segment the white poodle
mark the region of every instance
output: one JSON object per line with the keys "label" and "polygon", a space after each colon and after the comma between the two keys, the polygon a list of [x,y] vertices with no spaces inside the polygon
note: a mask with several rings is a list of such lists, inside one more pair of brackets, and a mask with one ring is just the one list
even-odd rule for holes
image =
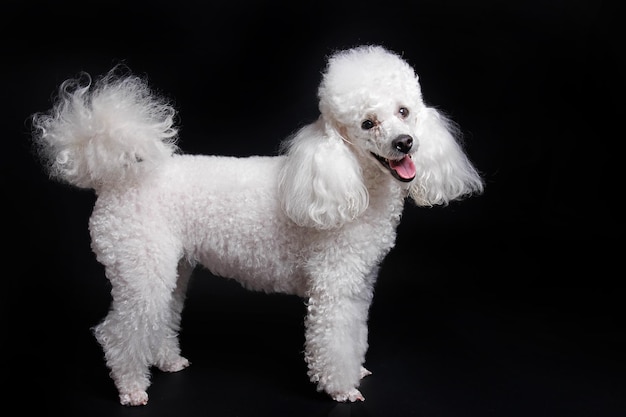
{"label": "white poodle", "polygon": [[448,122],[435,109],[425,106],[415,72],[401,57],[379,46],[361,46],[331,55],[319,86],[320,119],[300,129],[286,142],[280,156],[229,157],[184,155],[177,152],[174,108],[151,92],[144,80],[132,75],[107,74],[92,85],[88,76],[64,82],[52,111],[33,116],[34,138],[51,176],[81,188],[93,188],[98,196],[89,224],[93,250],[112,285],[112,304],[106,318],[95,329],[95,335],[102,347],[122,404],[135,405],[147,404],[151,365],[172,373],[190,365],[181,354],[177,339],[188,280],[195,266],[199,263],[216,275],[233,278],[249,289],[294,294],[303,297],[307,305],[305,355],[310,380],[337,401],[364,400],[358,389],[360,379],[370,373],[363,367],[367,346],[367,319],[379,264],[394,245],[396,231],[407,195],[419,206],[439,205],[481,190],[484,184],[453,135]]}

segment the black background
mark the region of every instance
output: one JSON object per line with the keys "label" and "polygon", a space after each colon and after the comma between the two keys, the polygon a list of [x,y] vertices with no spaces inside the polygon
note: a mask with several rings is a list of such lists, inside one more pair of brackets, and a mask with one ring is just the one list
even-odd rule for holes
{"label": "black background", "polygon": [[[1,156],[5,268],[2,295],[3,407],[58,413],[65,416],[205,416],[626,416],[623,307],[622,176],[624,53],[617,27],[617,6],[601,1],[325,1],[283,3],[223,1],[4,2],[1,33],[3,142]],[[183,319],[181,347],[193,366],[177,374],[154,373],[148,407],[121,407],[100,350],[89,330],[108,312],[109,284],[90,250],[87,223],[95,197],[92,192],[49,181],[31,152],[29,115],[49,109],[53,92],[62,81],[85,71],[97,77],[121,61],[176,103],[181,127],[180,147],[187,153],[236,155],[275,154],[282,139],[317,116],[316,88],[328,53],[363,43],[379,43],[402,54],[419,72],[425,99],[461,125],[468,154],[485,177],[485,194],[442,208],[406,207],[395,248],[383,264],[371,312],[368,366],[375,374],[362,382],[365,403],[337,405],[309,384],[302,355],[304,307],[296,297],[247,293],[236,284],[199,270],[195,273]]]}

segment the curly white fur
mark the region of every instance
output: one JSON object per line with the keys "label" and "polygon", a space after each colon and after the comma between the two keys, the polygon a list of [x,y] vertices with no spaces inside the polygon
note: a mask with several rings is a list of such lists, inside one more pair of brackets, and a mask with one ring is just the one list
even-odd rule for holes
{"label": "curly white fur", "polygon": [[[115,71],[111,71],[90,91],[91,80],[88,74],[83,74],[83,78],[67,80],[61,86],[57,103],[50,115],[35,115],[34,122],[39,131],[38,138],[52,175],[79,187],[95,188],[127,179],[131,180],[148,169],[159,165],[176,150],[175,142],[177,130],[173,125],[175,109],[152,93],[144,81],[135,76],[117,77]],[[137,163],[138,158],[142,160],[142,164]]]}
{"label": "curly white fur", "polygon": [[122,404],[146,405],[151,365],[172,373],[190,365],[180,354],[177,338],[187,283],[194,267],[199,263],[215,274],[235,279],[248,289],[295,294],[305,298],[307,305],[305,355],[311,381],[338,401],[363,400],[358,388],[360,378],[370,373],[363,367],[367,345],[367,317],[379,264],[395,243],[395,232],[408,194],[418,205],[442,204],[483,189],[482,180],[456,141],[449,121],[423,103],[417,77],[405,60],[379,46],[363,46],[331,55],[319,89],[320,118],[286,141],[281,156],[244,158],[182,155],[176,152],[175,110],[169,104],[151,92],[144,80],[131,75],[116,76],[114,70],[93,85],[88,77],[64,83],[52,111],[34,116],[34,138],[53,177],[77,186],[95,189],[98,197],[89,224],[93,250],[112,285],[112,305],[106,318],[95,329],[95,336],[101,344]]}

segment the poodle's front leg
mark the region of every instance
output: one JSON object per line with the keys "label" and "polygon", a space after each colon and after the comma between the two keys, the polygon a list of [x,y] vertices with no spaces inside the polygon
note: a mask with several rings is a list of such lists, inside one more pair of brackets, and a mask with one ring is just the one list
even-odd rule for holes
{"label": "poodle's front leg", "polygon": [[306,323],[305,358],[309,368],[308,374],[312,382],[317,383],[318,390],[324,391],[337,401],[363,401],[364,398],[358,389],[360,379],[370,373],[363,366],[367,345],[367,321],[368,311],[371,299],[371,291],[365,291],[361,294],[341,295],[333,294],[323,291],[309,296]]}

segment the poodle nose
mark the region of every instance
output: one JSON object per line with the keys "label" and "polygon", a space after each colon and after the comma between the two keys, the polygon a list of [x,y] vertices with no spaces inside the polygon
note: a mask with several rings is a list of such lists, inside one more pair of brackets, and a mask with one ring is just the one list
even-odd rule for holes
{"label": "poodle nose", "polygon": [[405,154],[409,152],[412,147],[413,143],[413,138],[406,134],[402,134],[404,135],[400,135],[392,141],[392,146],[397,150]]}

